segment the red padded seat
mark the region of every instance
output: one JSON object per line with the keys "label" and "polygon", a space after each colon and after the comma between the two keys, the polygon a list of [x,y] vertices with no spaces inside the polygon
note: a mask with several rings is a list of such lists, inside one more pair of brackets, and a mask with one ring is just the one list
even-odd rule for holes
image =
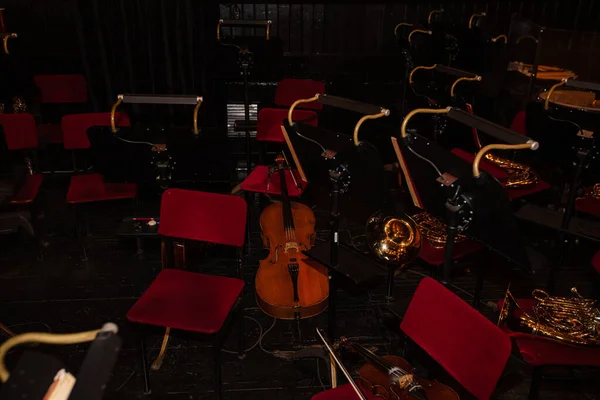
{"label": "red padded seat", "polygon": [[424,278],[420,283],[409,305],[400,327],[405,334],[424,350],[467,390],[478,399],[489,399],[493,393],[511,352],[511,340],[503,331],[464,301],[441,284],[431,278]]}
{"label": "red padded seat", "polygon": [[[600,348],[592,347],[576,346],[556,340],[533,335],[523,332],[516,332],[511,330],[505,324],[500,327],[514,340],[515,345],[525,362],[530,365],[537,367],[544,366],[592,366],[596,367],[600,366]],[[532,313],[533,306],[537,303],[534,299],[515,299],[525,312]],[[517,309],[512,311],[514,317],[518,317],[521,311]],[[504,302],[502,300],[498,302],[498,309],[502,308]]]}
{"label": "red padded seat", "polygon": [[[280,178],[278,172],[274,172],[269,178],[269,167],[260,165],[255,168],[245,180],[240,184],[240,188],[249,192],[272,194],[276,195],[281,194],[281,189]],[[295,185],[291,175],[293,171],[287,170],[285,172],[288,195],[291,197],[299,197],[306,187],[307,183],[301,180],[297,170],[293,170],[294,176],[301,187],[301,190]]]}
{"label": "red padded seat", "polygon": [[137,189],[135,184],[129,183],[105,183],[101,174],[85,174],[81,175],[72,176],[67,195],[66,201],[71,204],[75,204],[101,201],[136,198],[137,193]]}
{"label": "red padded seat", "polygon": [[27,113],[19,113],[15,114],[4,114],[0,115],[0,123],[4,132],[8,150],[14,150],[33,149],[38,147],[38,137],[36,131],[36,125],[34,116]]}
{"label": "red padded seat", "polygon": [[[256,139],[260,141],[275,142],[283,143],[285,140],[282,133],[282,128],[283,122],[288,116],[288,109],[264,108],[266,109],[261,109],[258,115]],[[295,121],[314,126],[318,126],[318,117],[315,111],[301,110],[293,110],[293,120]]]}
{"label": "red padded seat", "polygon": [[[331,389],[317,394],[312,397],[311,400],[352,400],[357,399],[357,395],[353,388],[350,384],[345,384],[333,389]],[[360,383],[357,383],[365,397],[370,400],[382,399],[382,397],[377,397],[372,394],[365,389],[360,386]]]}
{"label": "red padded seat", "polygon": [[[445,247],[438,248],[434,247],[425,237],[422,241],[421,251],[420,249],[419,257],[431,265],[442,265],[444,262]],[[467,238],[459,243],[455,243],[453,259],[458,259],[481,250],[484,246]]]}
{"label": "red padded seat", "polygon": [[575,203],[575,207],[577,211],[583,212],[596,217],[600,218],[600,200],[588,195],[589,196],[584,196],[576,199]]}
{"label": "red padded seat", "polygon": [[[550,185],[546,182],[542,180],[538,180],[534,185],[518,188],[513,188],[507,189],[507,193],[510,199],[514,199],[526,196],[546,190],[550,188]],[[505,187],[508,176],[506,171],[485,160],[480,163],[481,169],[493,176]],[[462,158],[467,162],[472,163],[475,157],[475,156],[460,149],[453,149],[452,152]]]}
{"label": "red padded seat", "polygon": [[87,83],[84,76],[76,74],[59,74],[55,75],[38,75],[34,76],[35,85],[39,88],[41,96],[40,99],[42,103],[86,103],[88,99]]}
{"label": "red padded seat", "polygon": [[[64,116],[61,122],[64,140],[64,145],[65,149],[86,149],[91,148],[87,134],[87,130],[92,127],[100,126],[107,127],[111,125],[110,116],[109,112],[97,113],[73,114]],[[130,126],[130,121],[129,117],[126,113],[118,112],[115,115],[115,122],[117,126]]]}
{"label": "red padded seat", "polygon": [[[173,269],[162,270],[143,295],[127,313],[127,318],[133,322],[166,327],[207,334],[212,334],[219,331],[240,295],[244,286],[244,281],[239,279],[208,275]],[[161,216],[161,223],[165,220]]]}
{"label": "red padded seat", "polygon": [[35,174],[31,175],[26,175],[23,183],[16,192],[11,199],[11,204],[18,205],[29,204],[33,202],[37,196],[40,187],[43,181],[44,177],[42,174]]}

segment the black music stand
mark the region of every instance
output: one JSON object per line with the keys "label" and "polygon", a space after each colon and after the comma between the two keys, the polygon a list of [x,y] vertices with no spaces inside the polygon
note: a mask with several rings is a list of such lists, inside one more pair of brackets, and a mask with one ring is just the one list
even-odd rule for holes
{"label": "black music stand", "polygon": [[[312,193],[317,207],[330,208],[330,241],[316,244],[311,250],[304,252],[308,257],[326,266],[330,275],[330,292],[328,316],[328,334],[331,339],[335,338],[336,314],[336,295],[339,275],[344,276],[358,286],[382,277],[376,272],[383,264],[355,250],[348,244],[342,243],[339,232],[340,214],[346,215],[348,220],[364,225],[368,218],[383,207],[385,198],[383,164],[375,147],[368,142],[362,141],[356,147],[352,137],[336,132],[299,123],[290,126],[288,121],[284,121],[283,131],[288,147],[286,152],[289,161],[294,163],[301,177],[308,182],[306,196]],[[365,114],[375,114],[385,110],[380,107],[326,95],[319,95],[319,103]],[[396,266],[388,266],[392,277],[390,285],[393,285],[393,273]]]}
{"label": "black music stand", "polygon": [[[456,235],[461,232],[529,272],[533,272],[521,238],[508,196],[505,190],[497,180],[484,172],[477,180],[473,177],[471,164],[420,135],[411,134],[401,142],[397,154],[411,193],[415,191],[414,199],[422,204],[415,204],[447,224],[447,231],[443,275],[443,283],[447,284],[451,281],[452,259]],[[456,109],[449,109],[448,117],[486,132],[489,126],[502,132],[511,132],[504,128]],[[508,137],[509,143],[514,137]]]}
{"label": "black music stand", "polygon": [[[256,123],[252,123],[250,116],[249,77],[251,69],[255,71],[254,77],[271,79],[278,76],[280,71],[280,64],[283,57],[282,41],[270,37],[271,20],[225,20],[221,19],[218,23],[217,30],[217,41],[220,46],[218,55],[220,59],[220,65],[224,66],[224,70],[219,72],[219,75],[242,77],[243,81],[244,105],[244,120],[235,122],[236,128],[245,131],[247,157],[246,162],[247,174],[249,175],[252,169],[251,164],[251,139],[250,130],[256,129]],[[252,36],[228,37],[224,39],[221,35],[221,27],[232,27],[233,34],[233,27],[246,29],[265,28],[265,34],[263,38]],[[231,65],[237,65],[237,69],[231,70]]]}

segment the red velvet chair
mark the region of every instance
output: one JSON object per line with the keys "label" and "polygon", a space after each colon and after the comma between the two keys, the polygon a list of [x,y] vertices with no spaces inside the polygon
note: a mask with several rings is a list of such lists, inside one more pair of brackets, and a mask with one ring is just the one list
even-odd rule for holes
{"label": "red velvet chair", "polygon": [[409,305],[400,327],[407,336],[427,353],[462,386],[478,399],[489,399],[493,393],[511,352],[510,338],[490,321],[445,287],[431,278],[424,278],[420,283]]}
{"label": "red velvet chair", "polygon": [[[67,202],[75,207],[76,230],[83,252],[84,260],[88,258],[84,238],[87,233],[87,223],[81,224],[78,207],[85,204],[116,200],[136,199],[137,193],[137,186],[132,183],[107,183],[99,173],[72,175],[66,199]],[[92,113],[88,114],[74,114],[63,117],[62,122],[64,134],[64,145],[66,149],[77,151],[88,149],[90,145],[87,135],[87,131],[90,127],[99,126],[110,126],[110,113]],[[130,126],[129,116],[123,113],[117,113],[116,120],[119,126]]]}
{"label": "red velvet chair", "polygon": [[[64,105],[83,104],[88,102],[88,95],[86,78],[81,75],[71,74],[62,74],[58,75],[38,75],[34,76],[34,81],[40,92],[40,101],[43,107],[49,106],[53,108]],[[63,143],[63,133],[61,129],[61,125],[57,123],[46,123],[47,117],[46,112],[42,112],[45,123],[39,125],[38,130],[38,136],[45,141],[52,143]]]}
{"label": "red velvet chair", "polygon": [[[600,348],[594,347],[574,346],[560,341],[533,335],[527,333],[512,331],[505,323],[500,327],[512,338],[515,349],[520,355],[523,361],[533,368],[533,374],[528,398],[532,400],[537,399],[539,395],[541,383],[544,378],[551,378],[544,375],[545,370],[549,367],[600,367]],[[524,312],[531,313],[536,301],[532,299],[515,299]],[[512,311],[513,317],[518,317],[521,311],[517,309]],[[504,301],[502,300],[498,302],[498,309],[502,309]]]}
{"label": "red velvet chair", "polygon": [[[206,242],[238,247],[238,278],[232,278],[208,275],[167,268],[162,270],[149,287],[129,311],[127,315],[128,320],[134,323],[151,325],[214,336],[213,348],[215,363],[215,391],[217,399],[221,397],[221,371],[220,360],[221,346],[225,337],[225,330],[233,310],[237,308],[240,326],[242,328],[243,314],[242,296],[244,284],[242,277],[242,257],[245,233],[247,207],[245,201],[240,197],[227,195],[177,189],[169,189],[163,193],[161,204],[159,233],[163,236],[167,255],[167,267],[172,266],[173,252],[173,238]],[[150,393],[146,363],[146,355],[142,340],[141,351],[146,393]],[[243,351],[243,330],[241,330],[239,353]]]}
{"label": "red velvet chair", "polygon": [[[284,120],[287,119],[289,107],[298,99],[310,98],[319,93],[324,93],[326,85],[322,82],[305,79],[286,78],[278,83],[275,96],[275,105],[286,108],[262,108],[258,114],[256,139],[260,142],[284,143],[284,138],[281,129]],[[248,192],[271,194],[280,194],[279,179],[275,173],[269,183],[269,171],[268,166],[258,165],[250,174],[239,187]],[[318,116],[314,110],[321,110],[323,106],[317,101],[300,105],[293,113],[293,120],[314,126],[318,126]],[[290,172],[286,172],[288,185],[288,193],[295,198],[302,193],[306,184],[297,179],[300,184],[300,188],[293,184]],[[297,177],[297,170],[293,174]],[[260,157],[264,159],[264,155]]]}
{"label": "red velvet chair", "polygon": [[[600,218],[600,200],[588,195],[581,197],[577,198],[575,202],[575,208],[578,212],[582,212],[591,215],[595,217]],[[588,187],[587,192],[588,192],[592,189]]]}
{"label": "red velvet chair", "polygon": [[[325,83],[307,79],[286,78],[278,83],[276,91],[274,104],[283,108],[264,108],[259,111],[257,123],[257,140],[283,143],[284,139],[281,132],[281,125],[283,120],[287,118],[289,108],[296,100],[310,98],[325,91]],[[317,126],[318,122],[318,117],[315,111],[308,110],[321,110],[323,106],[319,102],[303,103],[293,114],[293,120]]]}
{"label": "red velvet chair", "polygon": [[[44,175],[34,172],[37,168],[35,164],[36,155],[35,150],[38,146],[38,138],[36,132],[36,126],[34,117],[30,114],[24,113],[6,114],[0,115],[0,124],[3,130],[7,149],[14,152],[17,151],[22,152],[25,160],[31,164],[31,173],[26,174],[24,180],[21,185],[10,199],[10,203],[20,209],[26,208],[33,214],[38,214],[33,210],[34,204],[44,179]],[[39,227],[38,215],[32,215],[32,224],[39,247],[39,257],[43,259],[43,239]]]}
{"label": "red velvet chair", "polygon": [[[432,278],[424,278],[420,283],[409,305],[400,327],[407,336],[427,353],[462,386],[478,399],[489,399],[493,393],[511,352],[510,338],[501,330],[456,295]],[[323,392],[313,396],[313,400],[338,400],[354,399],[355,395],[350,385],[344,385],[335,389]]]}

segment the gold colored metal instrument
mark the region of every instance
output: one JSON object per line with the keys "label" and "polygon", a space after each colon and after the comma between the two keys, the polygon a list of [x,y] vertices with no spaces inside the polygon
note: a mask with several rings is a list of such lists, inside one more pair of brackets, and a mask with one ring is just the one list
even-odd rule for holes
{"label": "gold colored metal instrument", "polygon": [[[416,224],[422,236],[429,241],[434,248],[444,248],[446,243],[447,235],[447,225],[442,222],[428,213],[424,211],[411,216]],[[455,238],[455,243],[459,243],[467,239],[463,234],[457,234]]]}
{"label": "gold colored metal instrument", "polygon": [[500,157],[491,153],[486,153],[485,158],[486,160],[507,171],[508,177],[505,187],[508,188],[515,188],[526,187],[535,184],[539,179],[536,173],[530,168],[532,167]]}
{"label": "gold colored metal instrument", "polygon": [[421,247],[421,234],[415,222],[408,216],[399,217],[391,216],[387,216],[378,212],[371,216],[367,222],[365,231],[367,242],[370,248],[377,257],[386,262],[395,263],[405,266],[414,260],[419,254]]}
{"label": "gold colored metal instrument", "polygon": [[596,183],[592,188],[590,192],[590,196],[591,196],[595,199],[600,200],[600,183]]}
{"label": "gold colored metal instrument", "polygon": [[551,296],[543,290],[535,289],[532,294],[537,303],[533,308],[532,313],[524,312],[508,288],[506,293],[503,306],[501,310],[498,325],[507,321],[512,315],[511,311],[514,306],[522,312],[518,319],[520,327],[528,329],[534,335],[538,335],[566,342],[570,344],[600,346],[600,311],[597,300],[583,298],[574,287],[570,291],[576,296],[569,298],[565,297]]}

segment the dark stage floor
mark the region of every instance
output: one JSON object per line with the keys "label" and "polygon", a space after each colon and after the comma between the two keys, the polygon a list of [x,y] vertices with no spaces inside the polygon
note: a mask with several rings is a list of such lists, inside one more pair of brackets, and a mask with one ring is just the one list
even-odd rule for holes
{"label": "dark stage floor", "polygon": [[[98,328],[107,321],[118,323],[124,344],[106,393],[107,399],[128,399],[143,398],[143,380],[137,361],[137,350],[125,317],[127,311],[161,269],[158,239],[145,241],[145,255],[137,257],[135,239],[117,239],[114,234],[120,219],[131,212],[131,203],[114,203],[90,208],[92,232],[88,263],[80,262],[81,252],[73,237],[72,216],[64,201],[68,177],[48,177],[43,185],[42,198],[48,225],[48,245],[44,261],[37,261],[34,242],[15,235],[0,237],[2,248],[0,254],[0,320],[18,333],[31,331],[74,332]],[[230,353],[223,354],[223,386],[225,399],[307,399],[327,387],[326,365],[313,359],[289,362],[274,356],[274,350],[293,350],[295,340],[294,323],[274,320],[258,310],[254,297],[253,283],[261,250],[258,230],[252,229],[252,252],[245,269],[246,290],[246,344],[251,348],[243,360]],[[213,388],[211,344],[175,334],[170,341],[166,359],[160,371],[151,372],[152,399],[210,398]],[[398,331],[399,321],[386,309],[384,284],[367,292],[352,293],[339,291],[338,334],[358,339],[362,344],[378,347],[378,352],[401,355],[403,341]],[[493,321],[498,314],[486,304],[501,299],[511,276],[515,292],[525,294],[535,287],[543,287],[547,275],[543,270],[531,278],[511,269],[495,256],[487,254],[484,259],[486,272],[481,311]],[[594,246],[580,244],[573,249],[571,258],[557,280],[563,290],[576,284],[583,295],[591,293],[591,274],[589,262]],[[529,370],[517,359],[512,357],[498,386],[495,399],[526,399],[530,381]],[[205,251],[192,251],[190,269],[231,276],[235,275],[235,259],[228,249],[211,248]],[[591,399],[600,397],[600,390],[582,383],[547,382],[542,385],[542,399]],[[422,277],[430,273],[430,268],[418,262],[395,278],[395,293],[400,309],[410,297]],[[37,350],[57,355],[76,371],[85,356],[87,345],[54,347],[40,346]],[[470,302],[475,282],[474,274],[468,272],[454,281],[454,292]],[[326,328],[327,312],[303,323],[304,341],[316,344],[314,329],[317,325]],[[158,331],[148,337],[147,347],[150,361],[158,354],[162,333]],[[328,212],[317,210],[319,237],[325,238]],[[552,258],[551,247],[539,231],[531,234],[540,234],[538,250]],[[8,366],[14,365],[23,349],[17,349],[7,356]],[[224,347],[234,350],[237,334],[234,330]],[[359,361],[349,358],[354,373]],[[262,344],[256,344],[262,331]],[[142,206],[153,207],[150,203],[142,202]],[[574,374],[590,374],[586,370]]]}

